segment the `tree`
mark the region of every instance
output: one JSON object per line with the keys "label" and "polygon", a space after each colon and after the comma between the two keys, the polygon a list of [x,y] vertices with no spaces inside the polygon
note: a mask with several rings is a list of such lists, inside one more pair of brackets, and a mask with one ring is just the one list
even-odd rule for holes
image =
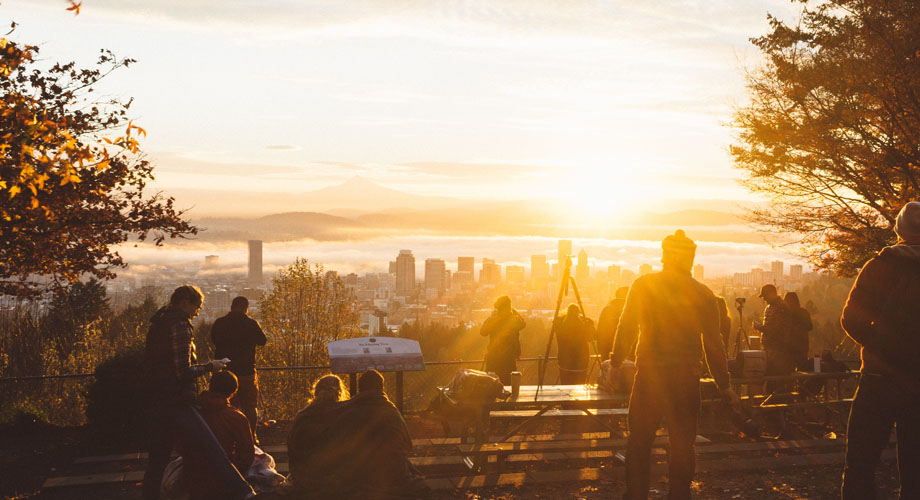
{"label": "tree", "polygon": [[744,183],[753,191],[765,195],[770,202],[767,208],[750,212],[750,220],[763,229],[799,235],[793,251],[807,258],[818,269],[832,270],[843,276],[853,275],[872,254],[896,240],[892,229],[897,212],[905,202],[920,198],[920,2],[909,0],[796,0],[804,5],[800,21],[794,27],[768,15],[771,31],[750,41],[765,54],[765,65],[747,75],[750,103],[735,110],[734,123],[739,132],[737,144],[730,147],[736,166],[745,173]]}
{"label": "tree", "polygon": [[42,324],[45,338],[53,340],[56,352],[62,357],[66,357],[75,348],[77,343],[83,340],[87,330],[93,327],[99,329],[101,320],[109,317],[111,312],[105,288],[102,283],[94,279],[84,282],[77,281],[71,284],[54,296],[48,313]]}
{"label": "tree", "polygon": [[328,363],[326,343],[344,338],[359,336],[361,331],[358,325],[358,312],[356,299],[334,272],[325,272],[321,265],[310,266],[307,260],[298,258],[293,264],[281,270],[273,280],[272,289],[259,303],[261,324],[269,339],[269,344],[261,350],[263,358],[268,364],[287,366],[297,366]]}
{"label": "tree", "polygon": [[0,227],[0,293],[31,296],[44,290],[43,282],[57,289],[78,280],[82,273],[101,278],[115,277],[113,269],[126,265],[114,247],[134,237],[141,241],[151,237],[158,246],[168,237],[175,238],[198,233],[174,207],[174,198],[144,192],[146,184],[153,179],[153,166],[140,151],[138,138],[147,133],[127,118],[131,101],[91,99],[94,86],[111,72],[135,61],[118,58],[108,50],[102,50],[95,69],[78,69],[74,63],[35,66],[39,48],[0,38]]}

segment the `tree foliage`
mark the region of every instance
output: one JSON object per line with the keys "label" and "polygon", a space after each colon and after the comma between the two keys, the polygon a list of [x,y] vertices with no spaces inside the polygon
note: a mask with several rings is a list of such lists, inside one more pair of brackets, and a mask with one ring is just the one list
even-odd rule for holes
{"label": "tree foliage", "polygon": [[920,199],[920,2],[909,0],[795,0],[803,4],[801,19],[794,26],[769,16],[771,31],[751,41],[765,54],[764,66],[748,74],[749,104],[736,110],[734,124],[738,130],[738,142],[730,149],[737,167],[745,172],[745,185],[771,199],[768,208],[751,212],[751,221],[768,230],[801,235],[796,251],[819,269],[833,270],[840,275],[852,275],[879,249],[896,241],[892,229],[897,212],[905,202]]}
{"label": "tree foliage", "polygon": [[40,292],[43,278],[57,286],[76,281],[83,273],[102,278],[115,277],[113,269],[125,264],[114,247],[133,236],[142,241],[150,237],[159,245],[168,237],[174,238],[197,233],[197,229],[181,218],[183,212],[175,210],[173,198],[143,191],[153,176],[153,166],[140,151],[139,138],[147,133],[127,117],[131,101],[93,99],[94,88],[106,75],[135,61],[119,58],[103,49],[94,68],[78,68],[75,63],[57,64],[35,63],[39,49],[0,37],[0,225],[0,293],[26,295]]}
{"label": "tree foliage", "polygon": [[358,311],[355,297],[335,272],[325,272],[321,265],[310,266],[307,260],[298,258],[293,264],[281,270],[273,280],[272,289],[260,302],[260,321],[270,343],[261,351],[264,361],[272,366],[298,366],[328,363],[326,343],[344,338],[359,336],[361,331],[358,325]]}

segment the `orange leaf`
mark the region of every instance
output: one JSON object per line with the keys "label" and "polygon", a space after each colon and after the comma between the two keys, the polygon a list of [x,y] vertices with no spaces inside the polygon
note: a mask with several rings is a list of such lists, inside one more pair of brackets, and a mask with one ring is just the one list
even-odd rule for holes
{"label": "orange leaf", "polygon": [[70,6],[65,10],[69,11],[73,11],[75,15],[79,15],[81,6],[82,6],[82,1],[78,2],[74,2],[74,0],[69,0]]}

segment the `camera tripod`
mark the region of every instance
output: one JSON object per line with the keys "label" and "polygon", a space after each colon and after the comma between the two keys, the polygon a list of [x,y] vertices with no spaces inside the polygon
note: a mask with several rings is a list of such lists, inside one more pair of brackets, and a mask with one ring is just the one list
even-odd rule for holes
{"label": "camera tripod", "polygon": [[[534,399],[536,401],[539,395],[540,390],[544,384],[545,373],[548,362],[552,344],[556,333],[559,312],[563,298],[567,296],[570,285],[575,296],[576,301],[583,317],[585,316],[585,312],[575,279],[571,274],[571,255],[566,255],[563,269],[561,275],[561,280],[559,293],[557,297],[553,319],[544,357],[540,366],[540,370],[537,387],[535,392]],[[597,353],[597,345],[592,339],[588,342],[593,348],[596,355]],[[593,365],[587,371],[589,375],[593,370]]]}
{"label": "camera tripod", "polygon": [[733,356],[737,358],[742,348],[742,344],[749,349],[751,349],[750,342],[745,328],[744,327],[743,311],[746,299],[742,298],[736,298],[736,309],[739,315],[739,326],[735,336],[735,340],[734,347],[732,351]]}

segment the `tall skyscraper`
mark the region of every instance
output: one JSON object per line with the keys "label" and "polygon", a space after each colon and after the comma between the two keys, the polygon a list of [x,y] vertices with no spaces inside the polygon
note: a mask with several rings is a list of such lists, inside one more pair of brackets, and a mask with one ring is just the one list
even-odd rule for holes
{"label": "tall skyscraper", "polygon": [[458,272],[468,272],[470,276],[474,275],[475,258],[467,256],[458,257]]}
{"label": "tall skyscraper", "polygon": [[249,240],[248,243],[249,250],[248,261],[248,281],[251,286],[257,286],[263,284],[263,272],[262,267],[263,263],[262,252],[263,243],[262,240]]}
{"label": "tall skyscraper", "polygon": [[508,265],[505,272],[506,274],[506,282],[511,283],[523,283],[525,275],[525,270],[524,266],[516,265]]}
{"label": "tall skyscraper", "polygon": [[781,261],[773,261],[771,264],[771,269],[773,276],[774,280],[781,280],[784,275],[784,263]]}
{"label": "tall skyscraper", "polygon": [[791,265],[789,271],[790,269],[790,279],[794,281],[798,281],[802,279],[803,273],[803,265]]}
{"label": "tall skyscraper", "polygon": [[578,260],[576,268],[576,273],[575,277],[578,282],[583,282],[587,281],[590,276],[590,270],[588,264],[588,257],[587,253],[585,249],[581,249],[578,255]]}
{"label": "tall skyscraper", "polygon": [[705,280],[704,279],[704,267],[702,264],[698,264],[693,267],[693,278],[699,281]]}
{"label": "tall skyscraper", "polygon": [[482,260],[482,268],[480,274],[480,283],[484,285],[490,284],[493,285],[497,285],[501,283],[501,266],[495,263],[494,259],[484,258]]}
{"label": "tall skyscraper", "polygon": [[434,289],[440,291],[447,289],[446,276],[447,271],[445,260],[430,258],[425,261],[425,290]]}
{"label": "tall skyscraper", "polygon": [[538,286],[546,282],[549,276],[549,269],[545,255],[531,255],[531,282]]}
{"label": "tall skyscraper", "polygon": [[572,254],[572,240],[558,240],[558,252],[557,261],[559,264],[559,273],[564,269],[564,259]]}
{"label": "tall skyscraper", "polygon": [[414,291],[416,287],[415,280],[415,259],[411,250],[400,250],[396,260],[396,292],[404,294]]}

